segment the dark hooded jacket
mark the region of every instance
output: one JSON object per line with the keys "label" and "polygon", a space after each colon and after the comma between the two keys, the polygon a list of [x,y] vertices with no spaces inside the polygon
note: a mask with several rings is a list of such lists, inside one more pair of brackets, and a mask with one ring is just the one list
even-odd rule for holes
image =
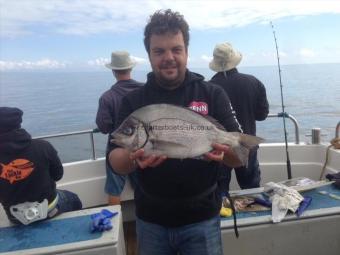
{"label": "dark hooded jacket", "polygon": [[4,207],[8,215],[9,212],[9,206],[25,202],[43,201],[46,197],[49,203],[55,199],[56,195],[56,182],[62,178],[63,174],[63,167],[58,156],[56,151],[49,142],[42,140],[32,140],[30,134],[23,129],[19,128],[4,133],[0,133],[0,202]]}
{"label": "dark hooded jacket", "polygon": [[269,112],[269,106],[266,95],[266,90],[263,84],[258,79],[251,75],[240,73],[234,68],[227,71],[225,77],[223,72],[219,72],[213,76],[210,82],[217,84],[224,89],[230,99],[233,108],[236,113],[237,118],[242,128],[244,133],[254,135],[256,135],[256,121],[260,121],[265,120]]}
{"label": "dark hooded jacket", "polygon": [[[190,224],[209,219],[218,215],[221,207],[221,197],[217,189],[200,196],[216,184],[219,177],[218,162],[210,162],[202,160],[192,159],[168,159],[160,165],[154,168],[150,167],[142,170],[137,168],[137,186],[135,192],[136,213],[139,218],[146,221],[169,227],[175,227]],[[208,115],[219,121],[227,131],[240,131],[238,123],[231,109],[228,97],[220,87],[204,81],[204,76],[187,71],[185,79],[182,85],[175,89],[169,90],[163,88],[156,84],[154,74],[149,72],[147,82],[143,88],[133,91],[123,98],[119,119],[119,124],[131,113],[137,109],[150,104],[166,103],[190,108],[204,115]],[[117,147],[111,143],[111,150]]]}
{"label": "dark hooded jacket", "polygon": [[122,98],[128,93],[136,89],[141,87],[143,84],[131,79],[129,80],[122,80],[115,83],[110,89],[103,93],[99,100],[99,104],[97,113],[96,118],[96,123],[98,128],[102,133],[107,134],[112,132],[117,126],[117,121]]}

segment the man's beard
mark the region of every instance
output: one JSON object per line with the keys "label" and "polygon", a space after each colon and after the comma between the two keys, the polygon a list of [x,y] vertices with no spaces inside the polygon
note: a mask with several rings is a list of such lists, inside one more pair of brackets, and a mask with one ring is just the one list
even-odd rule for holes
{"label": "man's beard", "polygon": [[160,87],[170,90],[174,89],[180,86],[182,83],[184,79],[184,75],[182,78],[181,75],[176,63],[172,62],[168,63],[166,63],[161,66],[161,70],[164,69],[162,70],[169,68],[176,68],[177,76],[175,79],[168,79],[163,75],[161,75],[161,71],[158,77],[156,77],[156,79]]}

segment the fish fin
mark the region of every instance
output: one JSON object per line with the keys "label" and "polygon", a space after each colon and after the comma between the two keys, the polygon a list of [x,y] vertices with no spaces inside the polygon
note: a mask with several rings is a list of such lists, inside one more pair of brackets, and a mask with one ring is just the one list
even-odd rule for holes
{"label": "fish fin", "polygon": [[223,131],[226,131],[225,127],[221,124],[214,118],[208,115],[203,115],[201,116],[205,118],[209,121],[219,129]]}
{"label": "fish fin", "polygon": [[259,137],[241,133],[235,132],[231,132],[231,134],[232,134],[239,137],[239,145],[237,146],[233,146],[232,148],[233,150],[237,155],[242,164],[243,165],[247,167],[248,165],[249,150],[255,147],[260,143],[264,141],[264,139]]}
{"label": "fish fin", "polygon": [[241,162],[243,166],[247,167],[248,165],[248,161],[249,151],[250,151],[247,147],[240,145],[239,146],[233,147],[232,148],[232,149],[236,154]]}
{"label": "fish fin", "polygon": [[253,148],[254,147],[263,142],[266,140],[260,137],[246,134],[236,132],[232,132],[233,135],[237,134],[239,137],[239,143],[249,149]]}
{"label": "fish fin", "polygon": [[158,149],[158,147],[163,148],[165,146],[181,146],[182,148],[183,144],[172,141],[165,140],[153,139],[152,138],[148,140],[153,144],[153,147]]}
{"label": "fish fin", "polygon": [[[203,115],[196,111],[190,108],[183,107],[179,107],[189,111],[199,115],[204,118],[211,122],[214,125],[219,129],[225,131],[226,131],[225,127],[221,124],[216,119],[211,116],[207,115]],[[173,106],[178,107],[180,106],[173,105]]]}
{"label": "fish fin", "polygon": [[206,119],[214,125],[219,129],[225,131],[226,131],[225,127],[221,124],[214,118],[208,115],[204,115],[190,108],[185,107],[172,104],[155,104],[153,105],[149,105],[149,107],[153,106],[157,106],[160,110],[160,108],[165,108],[170,106],[170,107],[183,109],[193,113],[199,115],[204,118]]}
{"label": "fish fin", "polygon": [[184,146],[186,148],[189,150],[191,149],[181,143],[165,140],[153,139],[152,138],[148,140],[152,145],[152,149],[150,149],[154,152],[157,152],[157,154],[162,154],[166,155],[166,152],[172,149],[174,150],[178,150],[180,147],[182,151]]}

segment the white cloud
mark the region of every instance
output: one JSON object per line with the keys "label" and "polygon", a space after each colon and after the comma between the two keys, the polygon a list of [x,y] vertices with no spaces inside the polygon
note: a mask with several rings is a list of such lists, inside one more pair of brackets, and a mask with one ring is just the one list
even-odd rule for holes
{"label": "white cloud", "polygon": [[101,66],[101,67],[105,65],[105,64],[110,62],[111,61],[107,58],[98,58],[96,59],[87,61],[87,64],[91,66]]}
{"label": "white cloud", "polygon": [[[103,66],[107,63],[110,63],[111,60],[109,58],[105,58],[101,57],[93,60],[88,60],[87,63],[90,66],[98,66],[102,67]],[[130,57],[138,63],[136,64],[143,64],[148,63],[148,61],[147,59],[134,56],[132,56]]]}
{"label": "white cloud", "polygon": [[77,35],[99,34],[106,32],[121,32],[143,28],[150,14],[159,9],[171,8],[183,14],[190,25],[192,29],[204,29],[241,26],[253,23],[263,23],[283,17],[299,17],[305,15],[314,15],[324,13],[340,13],[340,4],[336,1],[300,1],[267,1],[263,0],[251,1],[198,0],[194,1],[172,0],[163,1],[149,0],[127,0],[123,1],[109,0],[49,0],[34,0],[16,1],[0,0],[1,10],[0,20],[1,24],[0,30],[1,36],[13,37],[33,33],[43,33],[34,29],[36,24],[43,27],[48,33],[61,33]]}
{"label": "white cloud", "polygon": [[51,60],[46,58],[47,59],[43,59],[36,61],[24,61],[26,60],[18,61],[0,61],[0,71],[19,70],[26,70],[47,69],[56,69],[65,68],[67,64],[63,62],[59,62],[55,60]]}
{"label": "white cloud", "polygon": [[209,62],[214,58],[212,56],[208,56],[204,54],[204,55],[201,56],[201,59],[204,61]]}
{"label": "white cloud", "polygon": [[282,57],[286,57],[289,55],[285,52],[281,51],[279,51],[279,56]]}
{"label": "white cloud", "polygon": [[299,54],[301,57],[312,58],[316,56],[316,52],[314,50],[306,48],[302,48],[301,50],[300,48]]}
{"label": "white cloud", "polygon": [[132,56],[130,57],[138,63],[136,64],[143,64],[148,63],[148,60],[147,59],[134,56]]}

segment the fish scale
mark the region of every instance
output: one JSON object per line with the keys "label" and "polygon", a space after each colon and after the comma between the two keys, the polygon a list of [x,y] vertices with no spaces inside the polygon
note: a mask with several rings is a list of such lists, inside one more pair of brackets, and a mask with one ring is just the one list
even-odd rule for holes
{"label": "fish scale", "polygon": [[[192,129],[197,128],[197,125],[181,119],[175,119],[164,118],[158,119],[149,124],[153,127],[176,127],[172,129],[163,129],[159,130],[151,129],[149,133],[151,142],[163,141],[161,144],[158,142],[157,150],[163,154],[173,155],[171,157],[177,158],[181,158],[194,157],[204,153],[211,150],[211,141],[217,139],[210,136],[216,134],[212,133],[207,133],[202,130],[195,130],[195,132],[185,129],[185,127]],[[170,146],[173,144],[177,145],[179,146]],[[181,130],[182,126],[185,130]]]}

